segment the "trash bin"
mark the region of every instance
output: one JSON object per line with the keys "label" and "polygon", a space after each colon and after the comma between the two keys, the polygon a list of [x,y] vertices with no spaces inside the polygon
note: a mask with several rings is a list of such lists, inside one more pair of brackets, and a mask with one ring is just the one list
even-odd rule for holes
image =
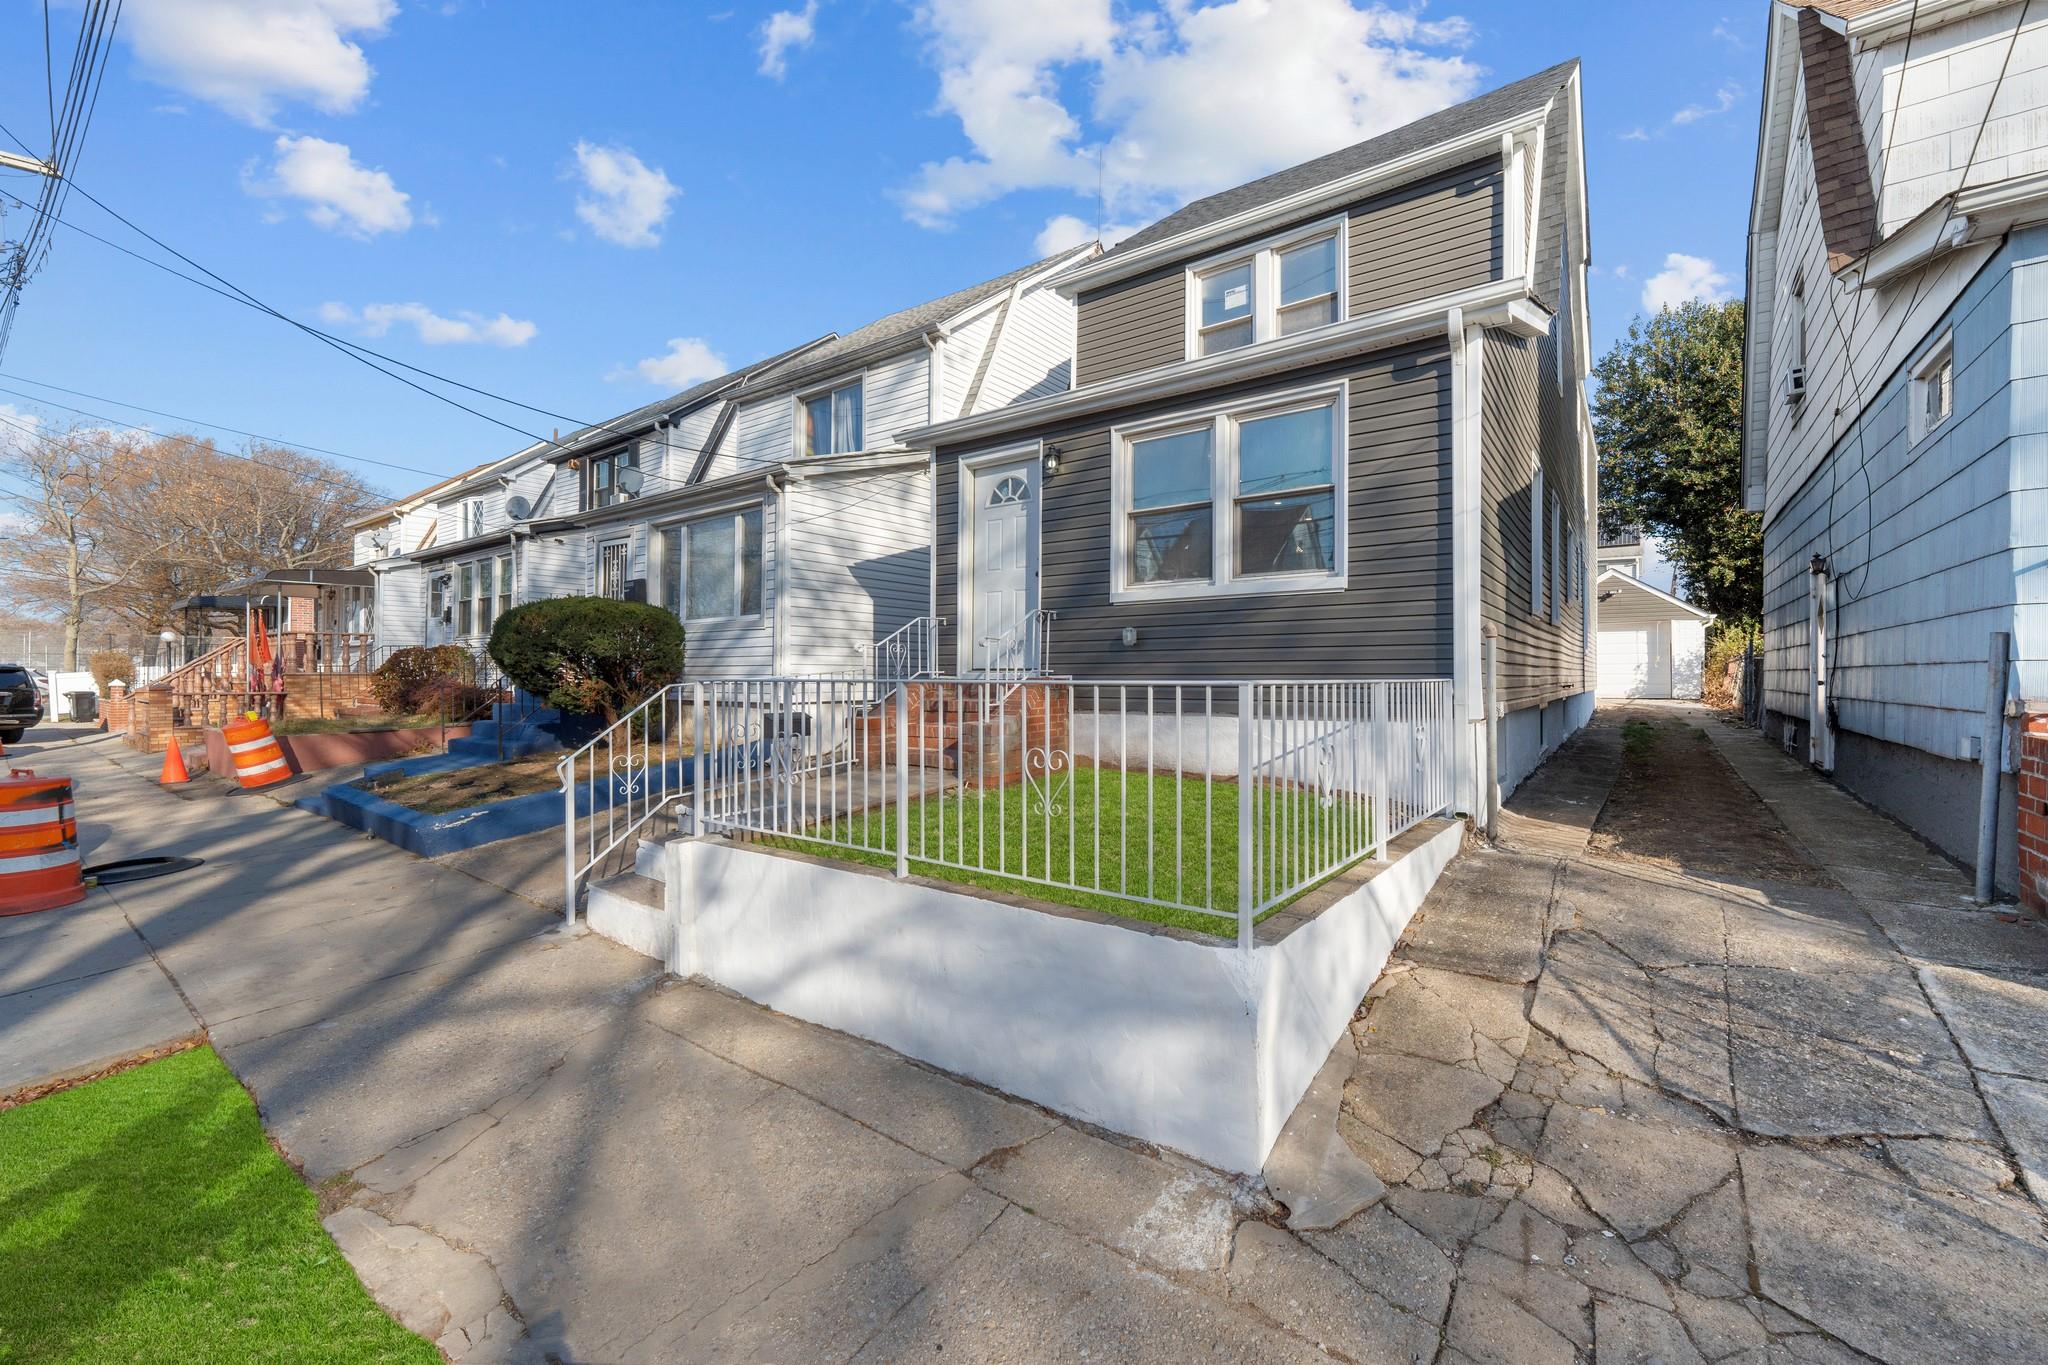
{"label": "trash bin", "polygon": [[97,694],[91,691],[76,691],[68,694],[70,717],[74,722],[91,722],[97,719]]}

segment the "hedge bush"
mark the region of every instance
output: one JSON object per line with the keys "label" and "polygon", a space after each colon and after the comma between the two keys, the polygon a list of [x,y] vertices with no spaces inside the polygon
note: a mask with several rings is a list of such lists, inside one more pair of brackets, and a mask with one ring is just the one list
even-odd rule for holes
{"label": "hedge bush", "polygon": [[111,683],[117,680],[132,687],[135,674],[135,665],[130,655],[121,650],[107,650],[93,653],[88,660],[88,668],[95,681],[98,692],[103,696],[107,694]]}
{"label": "hedge bush", "polygon": [[678,618],[660,607],[599,597],[572,597],[541,600],[513,608],[498,619],[488,644],[491,657],[515,685],[568,713],[601,715],[608,723],[662,686],[681,677],[684,659],[684,634]]}
{"label": "hedge bush", "polygon": [[474,663],[467,651],[457,645],[433,647],[409,647],[394,651],[378,669],[372,679],[371,688],[378,705],[391,714],[412,714],[430,709],[429,689],[448,681],[465,684],[473,680]]}

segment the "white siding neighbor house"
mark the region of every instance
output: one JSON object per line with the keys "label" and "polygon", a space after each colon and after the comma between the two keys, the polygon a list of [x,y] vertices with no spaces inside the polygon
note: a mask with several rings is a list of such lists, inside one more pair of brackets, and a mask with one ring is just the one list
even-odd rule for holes
{"label": "white siding neighbor house", "polygon": [[1092,243],[839,335],[834,333],[618,417],[478,467],[382,511],[359,527],[357,559],[377,572],[381,645],[456,644],[480,651],[498,616],[516,604],[559,596],[600,595],[655,603],[676,612],[686,627],[685,679],[861,669],[873,647],[930,609],[932,496],[928,456],[897,439],[905,430],[1061,391],[1072,383],[1073,304],[1046,282],[1099,251]]}
{"label": "white siding neighbor house", "polygon": [[2040,568],[2048,538],[2048,354],[2038,342],[2048,334],[2048,8],[1967,0],[1833,0],[1771,6],[1748,266],[1743,475],[1746,504],[1764,518],[1765,730],[1845,786],[1962,860],[1974,860],[1984,756],[2006,771],[1996,866],[1998,884],[2014,882],[2010,725],[1985,723],[1990,638],[2001,631],[2012,639],[2009,712],[2048,697],[2048,580]]}

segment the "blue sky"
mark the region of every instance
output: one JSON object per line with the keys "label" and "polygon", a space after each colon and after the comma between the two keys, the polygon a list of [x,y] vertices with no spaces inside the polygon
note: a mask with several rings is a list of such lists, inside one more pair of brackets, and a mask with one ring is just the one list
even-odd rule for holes
{"label": "blue sky", "polygon": [[[1762,5],[1438,3],[1419,9],[1346,0],[1173,0],[1161,6],[1090,0],[784,0],[687,6],[627,0],[581,5],[371,0],[129,0],[76,178],[110,206],[283,312],[422,366],[577,420],[601,420],[713,372],[1002,272],[1078,235],[1141,225],[1190,198],[1342,145],[1575,54],[1584,61],[1595,272],[1591,293],[1595,342],[1603,351],[1646,301],[1739,291],[1764,15]],[[50,262],[23,297],[0,385],[32,394],[37,380],[418,470],[362,469],[391,492],[518,448],[522,437],[418,395],[289,328],[60,228]],[[47,141],[39,1],[0,0],[11,8],[0,49],[0,121],[40,152]],[[74,195],[66,219],[150,255],[151,246]],[[183,425],[46,391],[48,398],[167,430]],[[476,399],[508,422],[544,434],[556,420]],[[79,12],[59,0],[51,9],[61,63]],[[60,424],[72,415],[1,392],[0,403]],[[0,236],[17,236],[27,216],[10,202]],[[0,174],[0,190],[34,196],[26,177]]]}

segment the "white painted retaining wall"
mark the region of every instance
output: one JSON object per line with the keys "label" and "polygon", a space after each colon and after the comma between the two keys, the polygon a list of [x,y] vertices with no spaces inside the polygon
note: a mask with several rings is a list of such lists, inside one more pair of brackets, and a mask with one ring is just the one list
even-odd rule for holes
{"label": "white painted retaining wall", "polygon": [[667,942],[651,913],[612,898],[592,912],[591,927],[643,950],[673,945],[668,965],[680,975],[699,975],[786,1013],[880,1042],[913,1057],[1056,1109],[1238,1171],[1256,1171],[1414,912],[1460,845],[1462,825],[1450,822],[1283,942],[1251,953],[995,902],[967,892],[865,869],[777,854],[716,839],[670,841],[663,870],[673,934]]}

